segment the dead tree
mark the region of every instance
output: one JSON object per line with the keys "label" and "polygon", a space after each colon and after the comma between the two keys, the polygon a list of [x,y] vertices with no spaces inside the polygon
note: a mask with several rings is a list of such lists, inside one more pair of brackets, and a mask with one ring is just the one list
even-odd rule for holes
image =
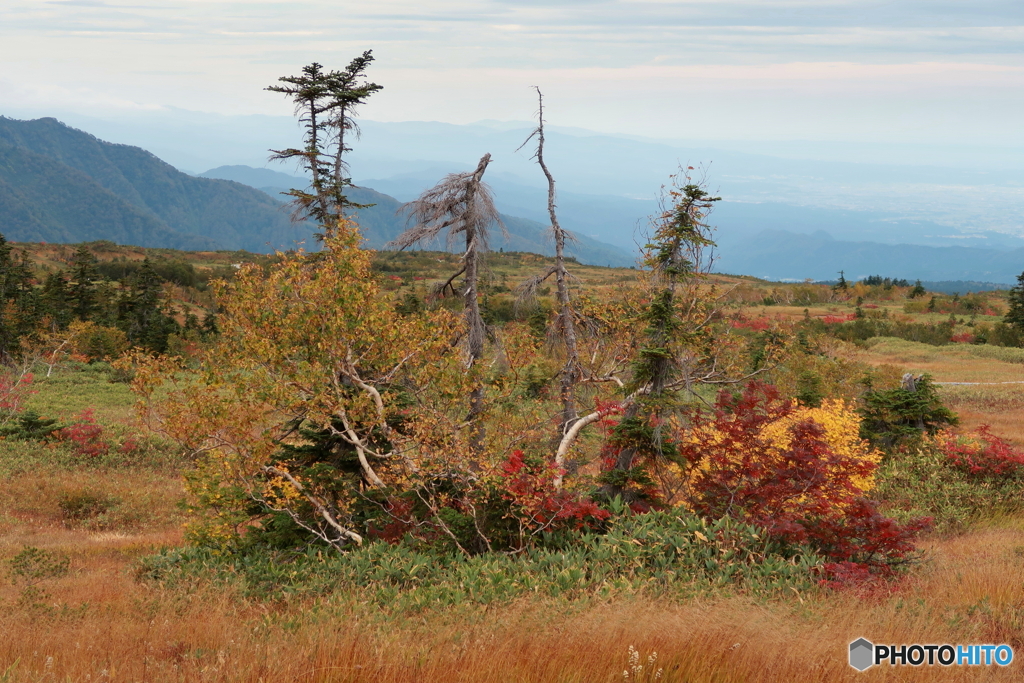
{"label": "dead tree", "polygon": [[[448,175],[439,183],[403,207],[414,224],[395,240],[385,246],[402,249],[435,238],[445,230],[449,246],[453,246],[460,234],[464,237],[464,251],[461,261],[463,266],[438,288],[438,292],[455,291],[454,283],[459,276],[463,276],[462,293],[467,333],[467,365],[470,369],[483,358],[486,331],[478,300],[478,288],[481,259],[488,247],[488,231],[494,224],[505,230],[493,201],[490,189],[481,180],[491,159],[490,154],[485,154],[480,160],[475,171]],[[472,391],[469,398],[470,406],[468,420],[473,423],[471,445],[479,454],[483,449],[484,429],[481,418],[484,408],[484,394],[482,384],[478,384]]]}
{"label": "dead tree", "polygon": [[[534,86],[538,96],[538,125],[523,144],[536,137],[537,149],[533,156],[537,161],[548,182],[547,202],[551,231],[555,247],[555,264],[545,272],[528,280],[521,288],[522,294],[531,295],[539,285],[553,275],[556,282],[556,293],[559,305],[556,327],[565,349],[565,363],[560,374],[560,398],[562,409],[559,440],[563,439],[578,418],[575,396],[575,389],[581,374],[574,317],[569,289],[570,276],[566,268],[564,251],[566,242],[574,239],[571,233],[562,228],[558,222],[555,197],[555,181],[544,160],[544,146],[545,142],[543,110],[543,97],[539,87]],[[560,448],[556,455],[556,465],[560,467],[564,464],[564,454]]]}

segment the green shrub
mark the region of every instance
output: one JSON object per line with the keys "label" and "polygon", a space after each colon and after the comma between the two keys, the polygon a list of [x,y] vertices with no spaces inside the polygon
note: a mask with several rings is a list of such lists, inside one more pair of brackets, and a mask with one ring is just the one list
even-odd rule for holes
{"label": "green shrub", "polygon": [[45,587],[47,580],[62,578],[68,574],[71,560],[66,554],[55,551],[51,551],[30,546],[26,546],[8,561],[10,574],[13,583],[21,588],[18,602],[19,606],[43,613],[52,611],[53,607],[47,603],[52,599]]}
{"label": "green shrub", "polygon": [[64,491],[59,495],[58,504],[65,522],[79,522],[96,518],[107,514],[121,503],[120,499],[89,489],[73,489]]}
{"label": "green shrub", "polygon": [[617,593],[690,594],[731,590],[764,595],[790,589],[807,590],[815,587],[821,559],[802,548],[786,547],[769,541],[761,530],[725,519],[712,522],[678,511],[618,516],[605,534],[582,534],[570,543],[532,548],[517,554],[489,553],[471,556],[376,542],[342,554],[311,548],[304,552],[268,552],[265,547],[231,552],[201,547],[172,548],[145,559],[138,568],[141,577],[184,587],[206,579],[237,583],[245,595],[262,599],[333,593],[356,596],[388,609],[417,611],[429,607],[502,603],[526,596],[575,599],[590,596],[606,597]]}
{"label": "green shrub", "polygon": [[110,361],[124,353],[129,347],[126,334],[120,329],[98,325],[94,325],[86,329],[76,344],[76,350],[90,361]]}
{"label": "green shrub", "polygon": [[30,586],[49,579],[61,578],[69,572],[70,558],[63,553],[26,546],[9,561],[10,571],[12,578],[16,584],[26,584]]}
{"label": "green shrub", "polygon": [[0,427],[0,435],[6,438],[17,440],[45,440],[63,427],[56,419],[44,418],[33,410],[26,410],[15,417],[13,421]]}
{"label": "green shrub", "polygon": [[863,405],[860,410],[862,418],[861,437],[868,440],[875,446],[887,450],[915,445],[925,434],[933,434],[943,427],[958,424],[958,419],[941,401],[929,376],[925,375],[916,382],[916,391],[900,388],[884,390],[870,390],[863,396]]}
{"label": "green shrub", "polygon": [[1014,476],[981,479],[956,465],[935,442],[927,441],[917,447],[894,453],[883,463],[876,475],[877,487],[874,493],[883,501],[885,511],[900,520],[923,516],[932,516],[935,530],[941,533],[962,531],[980,518],[1005,512],[1015,512],[1024,508],[1024,480]]}

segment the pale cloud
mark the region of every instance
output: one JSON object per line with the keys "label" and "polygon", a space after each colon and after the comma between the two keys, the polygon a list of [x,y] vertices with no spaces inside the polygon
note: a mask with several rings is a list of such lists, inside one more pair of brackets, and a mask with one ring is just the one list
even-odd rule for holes
{"label": "pale cloud", "polygon": [[[264,86],[314,60],[336,68],[364,49],[375,49],[372,78],[386,87],[364,110],[365,115],[392,121],[419,117],[462,122],[479,118],[530,118],[531,106],[521,90],[533,84],[548,85],[574,124],[610,130],[634,120],[663,132],[678,127],[683,107],[690,119],[721,137],[806,135],[846,136],[895,135],[906,119],[927,118],[911,133],[933,137],[953,134],[974,117],[985,131],[997,130],[1020,103],[1024,57],[1024,2],[997,0],[756,0],[468,0],[298,1],[259,0],[53,1],[6,0],[0,7],[0,77],[27,92],[38,85],[53,99],[65,92],[67,105],[100,106],[97,102],[131,102],[231,113],[288,113],[287,103],[264,92]],[[971,92],[972,102],[959,101],[957,91]],[[0,90],[0,107],[13,103]]]}

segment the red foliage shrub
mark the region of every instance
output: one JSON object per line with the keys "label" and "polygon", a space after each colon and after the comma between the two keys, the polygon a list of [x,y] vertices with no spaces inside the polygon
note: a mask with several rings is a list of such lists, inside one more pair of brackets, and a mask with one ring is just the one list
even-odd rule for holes
{"label": "red foliage shrub", "polygon": [[756,331],[763,331],[769,329],[771,322],[769,319],[761,317],[762,318],[748,319],[740,318],[731,322],[731,326],[736,329],[748,329]]}
{"label": "red foliage shrub", "polygon": [[951,432],[944,432],[938,436],[937,443],[944,454],[949,458],[953,465],[971,474],[986,477],[1018,476],[1024,474],[1024,454],[1014,448],[1007,442],[992,433],[989,425],[982,425],[965,438]]}
{"label": "red foliage shrub", "polygon": [[20,412],[24,401],[33,392],[30,388],[34,378],[32,373],[25,373],[19,377],[12,373],[6,373],[0,374],[0,414],[10,417]]}
{"label": "red foliage shrub", "polygon": [[791,413],[793,402],[781,398],[776,388],[752,381],[737,398],[723,391],[719,396],[713,413],[693,413],[691,439],[680,439],[680,454],[692,467],[690,506],[700,514],[713,518],[730,516],[762,527],[775,539],[794,544],[808,544],[835,563],[855,563],[874,573],[887,573],[913,550],[913,538],[931,523],[927,518],[903,525],[878,513],[875,503],[862,498],[854,479],[870,476],[877,465],[870,461],[838,454],[823,440],[823,428],[810,419],[792,425],[790,445],[783,450],[768,442],[761,434],[763,427]]}
{"label": "red foliage shrub", "polygon": [[588,498],[584,498],[567,491],[555,489],[554,482],[560,471],[551,463],[531,463],[522,451],[516,450],[503,466],[501,475],[503,479],[503,496],[513,504],[513,514],[525,528],[535,531],[552,531],[563,528],[573,528],[579,530],[592,527],[608,518],[611,514]]}
{"label": "red foliage shrub", "polygon": [[77,454],[88,457],[95,457],[109,453],[111,445],[102,439],[103,433],[103,427],[96,423],[93,413],[93,409],[87,409],[77,416],[75,422],[59,430],[56,434],[59,441],[70,443]]}
{"label": "red foliage shrub", "polygon": [[966,332],[961,332],[963,333],[958,333],[951,336],[950,341],[956,343],[964,343],[973,344],[975,341],[975,337],[972,333]]}
{"label": "red foliage shrub", "polygon": [[367,531],[370,538],[382,540],[393,545],[401,542],[407,533],[414,529],[416,525],[413,516],[413,503],[400,498],[391,498],[384,504],[384,509],[388,516],[388,522],[379,528],[373,522],[368,525]]}

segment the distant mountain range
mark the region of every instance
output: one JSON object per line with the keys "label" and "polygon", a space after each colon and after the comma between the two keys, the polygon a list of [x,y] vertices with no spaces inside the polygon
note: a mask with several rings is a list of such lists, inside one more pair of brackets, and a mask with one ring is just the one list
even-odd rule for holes
{"label": "distant mountain range", "polygon": [[108,143],[49,118],[27,121],[0,118],[0,230],[9,240],[30,241],[77,242],[104,239],[124,244],[185,249],[242,249],[260,252],[293,245],[296,240],[308,237],[311,231],[294,226],[278,202],[250,187],[225,181],[196,178],[181,172],[141,148]]}
{"label": "distant mountain range", "polygon": [[972,281],[988,283],[1014,283],[1024,269],[1024,248],[1006,249],[986,249],[954,246],[934,247],[911,244],[882,244],[875,242],[857,242],[836,240],[826,233],[804,234],[778,230],[764,230],[746,237],[740,249],[720,248],[715,270],[719,272],[749,275],[773,280],[794,279],[791,274],[798,273],[815,280],[828,280],[836,278],[842,269],[847,279],[853,281],[874,274],[927,281]]}
{"label": "distant mountain range", "polygon": [[[602,265],[633,265],[651,215],[659,213],[654,191],[680,159],[714,159],[709,187],[724,197],[710,218],[718,244],[716,270],[773,279],[832,279],[843,269],[850,280],[874,274],[927,281],[963,280],[1012,284],[1024,269],[1024,240],[1012,230],[991,229],[1024,213],[1019,204],[1020,171],[996,168],[988,182],[985,172],[805,161],[681,146],[553,128],[548,138],[549,163],[557,179],[560,222],[581,238],[575,252],[580,261]],[[105,238],[124,243],[185,248],[242,248],[260,252],[290,246],[311,236],[308,226],[292,224],[279,192],[306,182],[289,174],[247,166],[221,166],[196,177],[179,172],[142,149],[107,143],[48,119],[18,121],[0,118],[0,230],[12,239],[62,241]],[[377,205],[358,214],[370,247],[380,247],[406,226],[396,209],[449,172],[468,170],[483,151],[496,154],[487,178],[512,236],[494,239],[491,247],[551,254],[546,237],[546,188],[528,149],[514,153],[528,132],[528,124],[458,126],[425,122],[363,122],[363,136],[351,158],[358,186],[352,198]],[[179,148],[212,157],[257,156],[299,134],[292,120],[274,117],[194,117],[156,119],[142,138],[168,153]],[[979,220],[952,220],[961,214],[921,208],[934,204],[969,206]],[[907,211],[892,209],[906,189]],[[116,129],[91,121],[112,136]],[[879,198],[876,211],[865,207]],[[1007,197],[1018,198],[1010,210]]]}
{"label": "distant mountain range", "polygon": [[[363,231],[367,247],[378,249],[401,234],[407,226],[407,216],[399,210],[403,202],[368,187],[352,187],[347,194],[356,203],[374,205],[368,208],[356,211],[355,216]],[[498,230],[494,230],[490,240],[490,248],[552,255],[554,251],[545,226],[537,221],[502,213],[501,218],[508,233],[507,238]],[[255,168],[244,165],[220,166],[202,173],[200,177],[235,181],[257,188],[275,198],[288,189],[305,185],[305,179],[268,169]],[[627,267],[636,264],[636,257],[627,250],[578,233],[576,243],[567,246],[567,253],[588,264]],[[446,245],[443,241],[418,246],[425,249],[445,249]],[[546,212],[546,195],[537,199]],[[415,193],[402,199],[414,199]],[[442,173],[433,180],[441,180]]]}
{"label": "distant mountain range", "polygon": [[[0,232],[12,241],[79,242],[105,239],[124,244],[194,250],[213,249],[242,249],[259,253],[294,247],[299,242],[308,242],[314,231],[310,224],[292,222],[288,210],[278,196],[282,190],[305,185],[302,179],[263,169],[224,166],[197,177],[183,173],[141,148],[109,143],[50,118],[22,121],[0,117]],[[400,201],[367,188],[353,188],[352,200],[374,206],[357,212],[369,248],[379,248],[399,235],[407,225],[399,211]],[[492,248],[551,254],[542,224],[513,216],[502,217],[510,235],[492,238]],[[622,249],[583,237],[574,252],[581,261],[602,265],[633,265],[635,258]]]}

